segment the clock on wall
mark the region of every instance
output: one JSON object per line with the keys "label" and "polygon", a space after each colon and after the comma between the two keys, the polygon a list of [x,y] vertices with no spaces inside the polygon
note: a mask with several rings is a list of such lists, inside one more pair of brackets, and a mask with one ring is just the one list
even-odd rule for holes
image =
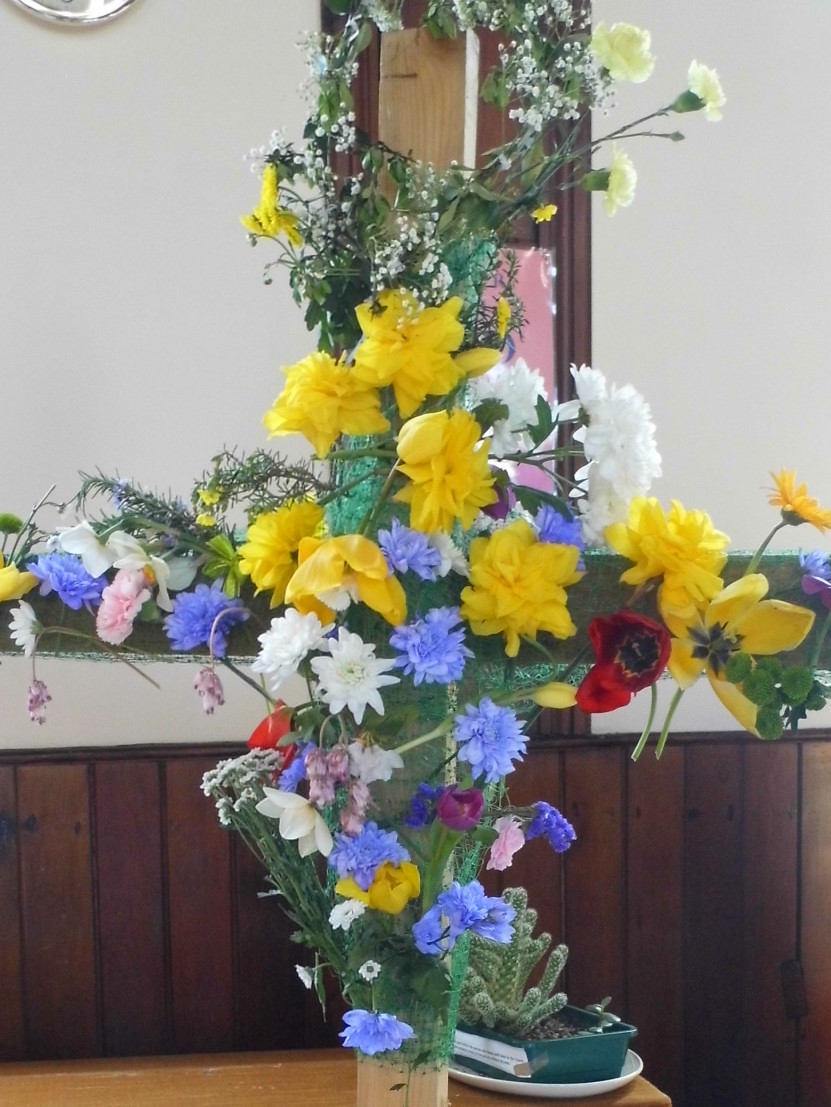
{"label": "clock on wall", "polygon": [[11,0],[18,6],[42,18],[67,24],[80,24],[99,23],[117,16],[133,4],[135,0]]}

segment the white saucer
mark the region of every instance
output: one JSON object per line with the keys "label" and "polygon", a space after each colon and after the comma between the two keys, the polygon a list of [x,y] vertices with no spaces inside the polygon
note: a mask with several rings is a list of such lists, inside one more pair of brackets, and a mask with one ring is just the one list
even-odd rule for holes
{"label": "white saucer", "polygon": [[472,1086],[505,1094],[546,1099],[570,1099],[585,1098],[615,1090],[630,1082],[642,1071],[643,1063],[638,1054],[628,1050],[620,1077],[584,1083],[554,1084],[537,1083],[528,1081],[492,1078],[450,1063],[449,1074],[452,1078]]}

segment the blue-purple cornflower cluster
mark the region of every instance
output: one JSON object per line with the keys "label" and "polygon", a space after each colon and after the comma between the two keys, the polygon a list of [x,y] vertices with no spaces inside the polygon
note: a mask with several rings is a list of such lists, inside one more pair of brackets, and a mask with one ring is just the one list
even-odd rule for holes
{"label": "blue-purple cornflower cluster", "polygon": [[329,866],[336,870],[341,878],[351,877],[364,891],[368,890],[379,867],[386,862],[396,865],[411,858],[409,853],[399,842],[394,832],[380,829],[374,821],[367,821],[358,835],[354,836],[341,832],[336,835],[333,848],[328,859]]}
{"label": "blue-purple cornflower cluster", "polygon": [[477,706],[470,705],[466,706],[466,714],[455,716],[454,737],[458,745],[457,755],[459,759],[470,764],[473,778],[478,780],[483,778],[487,783],[495,783],[513,770],[513,761],[522,759],[527,745],[527,738],[515,713],[508,708],[497,705],[486,695]]}
{"label": "blue-purple cornflower cluster", "polygon": [[223,591],[220,582],[211,585],[199,584],[191,591],[179,593],[175,600],[172,613],[164,620],[165,631],[174,649],[189,650],[211,644],[213,654],[220,658],[224,657],[227,649],[227,635],[232,628],[248,618],[248,612],[237,600],[227,597]]}
{"label": "blue-purple cornflower cluster", "polygon": [[345,1046],[355,1048],[364,1054],[370,1056],[383,1052],[399,1049],[404,1042],[415,1037],[413,1029],[410,1025],[386,1013],[373,1012],[361,1009],[353,1009],[344,1015],[345,1029],[339,1033]]}
{"label": "blue-purple cornflower cluster", "polygon": [[26,569],[41,581],[39,592],[43,597],[54,591],[65,605],[76,611],[87,605],[96,605],[100,603],[103,590],[109,582],[103,577],[93,577],[85,568],[80,558],[72,554],[56,552],[38,556],[36,560],[27,564]]}
{"label": "blue-purple cornflower cluster", "polygon": [[390,643],[400,653],[394,662],[407,675],[412,676],[414,684],[430,683],[447,684],[460,679],[463,673],[467,659],[474,656],[472,651],[464,645],[464,631],[461,626],[461,615],[458,607],[441,607],[432,609],[423,617],[412,623],[400,626],[391,634]]}
{"label": "blue-purple cornflower cluster", "polygon": [[805,594],[818,597],[821,603],[827,608],[831,608],[831,561],[828,554],[821,551],[814,551],[807,554],[800,552],[799,557],[800,568],[802,569],[801,586]]}
{"label": "blue-purple cornflower cluster", "polygon": [[[543,504],[538,511],[534,519],[534,524],[539,541],[547,543],[576,546],[582,553],[586,547],[586,542],[582,533],[582,522],[569,514],[563,514],[549,504]],[[581,556],[578,562],[577,568],[583,570],[585,565]]]}
{"label": "blue-purple cornflower cluster", "polygon": [[455,881],[438,896],[436,902],[413,927],[412,931],[418,951],[428,955],[440,956],[452,949],[459,937],[468,931],[498,943],[507,944],[511,940],[513,932],[512,923],[515,916],[515,909],[499,897],[487,896],[481,884],[477,880],[464,885]]}
{"label": "blue-purple cornflower cluster", "polygon": [[378,544],[384,555],[390,571],[399,573],[414,572],[422,581],[437,581],[442,559],[440,553],[430,542],[428,535],[401,524],[398,519],[393,519],[390,530],[378,530]]}
{"label": "blue-purple cornflower cluster", "polygon": [[526,840],[531,840],[538,837],[546,837],[556,852],[565,852],[576,838],[575,830],[568,820],[554,807],[543,801],[539,801],[533,805],[536,813],[525,834]]}

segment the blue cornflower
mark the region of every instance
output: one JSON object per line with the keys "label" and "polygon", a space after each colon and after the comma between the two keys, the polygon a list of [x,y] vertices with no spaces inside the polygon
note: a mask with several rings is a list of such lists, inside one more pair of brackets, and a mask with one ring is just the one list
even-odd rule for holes
{"label": "blue cornflower", "polygon": [[279,790],[287,792],[295,792],[301,782],[307,778],[305,759],[306,753],[311,749],[316,748],[314,743],[308,742],[299,746],[294,758],[287,768],[283,770],[278,779],[277,786]]}
{"label": "blue cornflower", "polygon": [[94,577],[86,570],[80,557],[67,553],[55,552],[38,556],[37,560],[26,565],[27,570],[41,581],[39,592],[44,596],[54,591],[65,605],[74,610],[78,610],[85,604],[100,604],[102,591],[108,582],[104,576]]}
{"label": "blue cornflower", "polygon": [[442,785],[430,785],[426,783],[420,783],[415,794],[411,797],[409,813],[403,818],[404,825],[412,829],[420,829],[432,823],[436,816],[436,804],[439,797],[444,793],[445,789]]}
{"label": "blue cornflower", "polygon": [[345,1029],[339,1033],[345,1047],[355,1048],[369,1056],[382,1052],[399,1049],[404,1041],[414,1038],[415,1034],[411,1026],[390,1014],[359,1009],[354,1009],[347,1012],[344,1017]]}
{"label": "blue cornflower", "polygon": [[799,553],[799,562],[802,570],[801,585],[802,589],[805,594],[818,597],[825,607],[831,608],[831,562],[828,554],[821,551],[814,551],[809,553]]}
{"label": "blue cornflower", "polygon": [[213,631],[213,654],[218,657],[224,657],[227,645],[227,635],[231,628],[248,619],[248,612],[241,606],[239,601],[226,596],[219,581],[212,585],[198,584],[194,590],[179,593],[174,602],[173,611],[164,621],[165,631],[175,650],[191,650],[209,643]]}
{"label": "blue cornflower", "polygon": [[495,783],[512,771],[514,760],[523,758],[527,740],[516,714],[508,708],[496,705],[486,695],[477,706],[467,705],[465,715],[457,715],[454,736],[459,747],[458,758],[470,764],[474,780],[484,776],[486,782]]}
{"label": "blue cornflower", "polygon": [[395,517],[392,522],[391,531],[383,530],[378,531],[378,544],[384,555],[390,570],[401,573],[412,571],[422,580],[435,581],[438,577],[438,571],[441,565],[441,553],[431,544],[428,535],[403,525]]}
{"label": "blue cornflower", "polygon": [[556,852],[565,852],[576,838],[576,832],[568,820],[554,807],[543,801],[538,801],[534,806],[536,813],[526,832],[526,841],[542,836],[546,837]]}
{"label": "blue cornflower", "polygon": [[336,835],[334,845],[328,859],[329,866],[335,869],[341,878],[351,877],[364,891],[368,890],[380,865],[387,861],[395,865],[409,860],[409,852],[399,843],[395,832],[381,830],[374,821],[367,821],[358,835],[354,837],[342,832]]}
{"label": "blue cornflower", "polygon": [[432,608],[426,616],[410,624],[398,627],[390,636],[390,643],[400,654],[395,660],[396,667],[402,668],[407,675],[412,675],[416,687],[423,682],[430,683],[447,684],[461,678],[467,659],[473,657],[472,651],[464,645],[464,629],[455,629],[461,621],[458,607]]}
{"label": "blue cornflower", "polygon": [[[534,523],[539,541],[546,543],[576,546],[581,552],[585,550],[586,544],[582,532],[582,524],[569,513],[565,515],[549,504],[543,504],[539,509],[534,519]],[[584,565],[582,557],[578,563],[578,568],[583,569]]]}
{"label": "blue cornflower", "polygon": [[490,940],[504,944],[510,942],[513,931],[512,924],[516,910],[499,897],[487,896],[481,884],[475,880],[463,885],[455,881],[437,897],[436,902],[414,926],[412,930],[417,948],[427,955],[438,956],[453,948],[459,936],[466,931],[470,931]]}

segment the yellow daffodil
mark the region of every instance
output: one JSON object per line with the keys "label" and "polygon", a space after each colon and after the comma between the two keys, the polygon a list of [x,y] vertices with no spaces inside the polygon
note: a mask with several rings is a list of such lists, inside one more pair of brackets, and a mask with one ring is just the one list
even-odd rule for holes
{"label": "yellow daffodil", "polygon": [[310,502],[296,502],[284,506],[275,511],[262,514],[247,528],[246,541],[239,549],[240,572],[250,577],[257,591],[271,590],[271,608],[283,603],[287,585],[297,568],[299,548],[302,540],[312,535],[323,525],[324,513],[322,507]]}
{"label": "yellow daffodil", "polygon": [[822,532],[831,527],[831,511],[821,507],[816,499],[808,495],[806,483],[796,485],[796,471],[782,469],[779,473],[770,473],[777,487],[769,499],[770,504],[780,508],[784,521],[792,525],[797,525],[803,522],[808,522]]}
{"label": "yellow daffodil", "polygon": [[550,203],[538,207],[532,211],[532,217],[536,223],[549,222],[557,212],[558,208],[556,204]]}
{"label": "yellow daffodil", "polygon": [[462,304],[460,297],[453,297],[439,306],[423,307],[410,291],[393,289],[382,291],[374,301],[360,305],[355,312],[364,337],[356,352],[353,369],[354,375],[366,385],[378,388],[392,385],[399,411],[404,418],[411,416],[427,397],[447,395],[465,376],[484,372],[499,360],[499,351],[478,349],[455,355],[464,339],[464,328],[458,317]]}
{"label": "yellow daffodil", "polygon": [[604,21],[595,26],[591,41],[591,49],[601,66],[606,69],[614,80],[627,80],[638,84],[648,79],[654,69],[654,58],[651,52],[651,37],[649,32],[627,23],[619,22],[607,27]]}
{"label": "yellow daffodil", "polygon": [[30,591],[39,583],[38,578],[28,571],[21,571],[16,565],[12,564],[5,566],[3,557],[0,553],[0,602],[19,599]]}
{"label": "yellow daffodil", "polygon": [[814,621],[814,613],[805,608],[779,600],[765,600],[769,583],[762,574],[749,574],[727,586],[710,602],[690,618],[669,615],[664,618],[673,638],[668,668],[681,689],[689,688],[702,673],[706,674],[715,693],[727,709],[745,729],[756,734],[757,706],[744,696],[740,685],[730,683],[724,677],[725,667],[731,655],[739,651],[754,655],[767,656],[794,649],[804,640]]}
{"label": "yellow daffodil", "polygon": [[656,498],[637,497],[631,501],[627,523],[614,524],[606,529],[605,536],[610,546],[635,564],[621,575],[621,581],[634,586],[642,585],[652,580],[661,580],[658,598],[660,611],[665,616],[670,613],[689,620],[697,609],[717,595],[724,585],[720,575],[727,558],[728,537],[714,528],[709,515],[700,511],[688,511],[677,501],[673,501],[670,510],[666,513]]}
{"label": "yellow daffodil", "polygon": [[576,688],[564,682],[552,682],[538,688],[532,693],[531,698],[538,706],[554,709],[566,709],[576,705]]}
{"label": "yellow daffodil", "polygon": [[324,623],[330,621],[334,610],[341,610],[354,600],[359,600],[396,627],[406,619],[406,597],[401,583],[392,575],[382,552],[374,542],[360,535],[352,534],[323,540],[305,537],[300,543],[298,568],[289,581],[285,594],[286,602],[292,604],[303,614],[315,611]]}
{"label": "yellow daffodil", "polygon": [[403,862],[397,866],[387,861],[380,865],[368,890],[364,890],[351,878],[342,878],[335,886],[336,893],[350,899],[358,900],[372,909],[393,915],[399,914],[410,901],[418,897],[420,893],[420,876],[418,868],[410,862]]}
{"label": "yellow daffodil", "polygon": [[278,178],[277,168],[272,163],[265,166],[262,177],[260,201],[251,214],[242,217],[241,222],[252,234],[276,237],[284,234],[291,245],[298,249],[304,241],[298,229],[298,218],[279,205]]}
{"label": "yellow daffodil", "polygon": [[504,340],[506,336],[511,316],[511,305],[505,297],[500,297],[496,304],[496,316],[497,332],[500,339]]}
{"label": "yellow daffodil", "polygon": [[376,435],[389,429],[389,423],[381,413],[379,392],[359,379],[342,361],[337,361],[325,352],[316,352],[285,370],[286,378],[285,387],[263,420],[270,436],[300,433],[313,445],[318,457],[324,457],[341,433],[357,435]]}
{"label": "yellow daffodil", "polygon": [[580,580],[583,574],[577,569],[579,554],[577,547],[539,541],[533,528],[523,520],[517,520],[489,536],[474,539],[470,551],[470,583],[461,593],[461,614],[477,636],[503,634],[506,642],[505,653],[513,658],[517,655],[521,636],[535,637],[540,630],[562,639],[572,636],[576,629],[567,608],[566,588]]}
{"label": "yellow daffodil", "polygon": [[457,408],[450,413],[443,411],[415,417],[404,424],[398,436],[397,450],[400,461],[399,470],[410,481],[394,498],[410,505],[410,522],[413,527],[427,533],[450,532],[456,519],[466,528],[471,526],[480,509],[495,502],[494,477],[488,465],[488,444],[482,439],[480,426],[469,412]]}

